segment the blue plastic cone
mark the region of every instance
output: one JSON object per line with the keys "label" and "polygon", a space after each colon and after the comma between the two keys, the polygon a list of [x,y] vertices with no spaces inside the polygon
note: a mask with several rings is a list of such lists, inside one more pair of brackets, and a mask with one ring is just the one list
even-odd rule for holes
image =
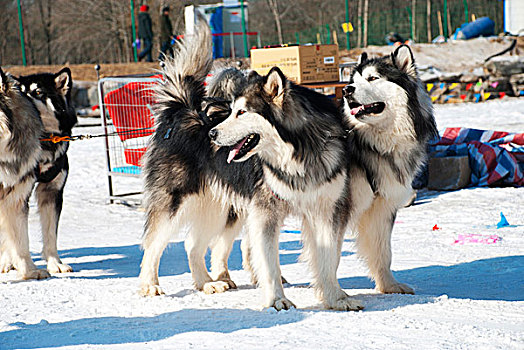
{"label": "blue plastic cone", "polygon": [[499,223],[497,224],[497,228],[500,228],[505,227],[510,225],[509,223],[502,212],[500,212],[500,214],[501,218]]}

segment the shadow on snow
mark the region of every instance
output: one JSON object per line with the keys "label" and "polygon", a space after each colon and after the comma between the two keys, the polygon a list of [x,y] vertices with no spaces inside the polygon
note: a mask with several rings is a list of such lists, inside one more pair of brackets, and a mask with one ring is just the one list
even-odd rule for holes
{"label": "shadow on snow", "polygon": [[151,317],[106,317],[88,318],[56,323],[41,322],[37,324],[14,323],[19,328],[1,333],[2,341],[0,345],[0,349],[29,349],[68,346],[90,345],[98,344],[102,345],[134,343],[157,341],[184,333],[197,332],[207,332],[230,333],[243,329],[256,328],[269,328],[280,325],[298,322],[305,318],[305,312],[295,311],[275,314],[247,309],[243,310],[233,309],[187,309],[171,312]]}
{"label": "shadow on snow", "polygon": [[[495,300],[518,301],[524,300],[524,256],[519,255],[478,260],[449,266],[429,266],[393,272],[398,280],[409,285],[414,288],[417,294],[428,295],[440,295],[445,294],[453,298],[462,298],[482,300]],[[91,270],[102,270],[108,272],[95,276],[79,277],[98,279],[116,277],[137,277],[139,273],[142,251],[138,245],[131,246],[82,248],[62,251],[59,255],[63,258],[78,258],[94,256],[100,256],[99,260],[86,262],[70,263],[74,271]],[[184,247],[183,242],[171,243],[165,251],[161,261],[159,275],[164,276],[178,275],[190,272]],[[280,265],[296,264],[300,254],[301,244],[297,241],[280,242]],[[368,278],[364,276],[339,278],[342,289],[374,289],[374,283]],[[230,270],[242,270],[242,261],[240,247],[240,241],[236,240],[228,263]],[[342,251],[343,256],[352,255],[354,252]],[[205,258],[209,269],[209,253]],[[292,282],[294,276],[285,276]]]}

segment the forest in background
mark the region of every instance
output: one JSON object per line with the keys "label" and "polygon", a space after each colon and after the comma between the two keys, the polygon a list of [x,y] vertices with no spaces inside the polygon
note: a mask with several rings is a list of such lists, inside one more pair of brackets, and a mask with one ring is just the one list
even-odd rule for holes
{"label": "forest in background", "polygon": [[[130,1],[122,0],[20,0],[23,22],[25,49],[28,65],[41,65],[95,63],[124,63],[134,61]],[[450,36],[457,27],[474,17],[488,16],[496,22],[496,34],[503,31],[503,1],[497,0],[349,0],[349,18],[355,30],[350,34],[350,48],[371,45],[384,45],[386,33],[397,32],[405,38],[412,38],[417,42],[427,42],[442,31]],[[345,0],[251,0],[247,5],[249,15],[248,30],[260,33],[262,46],[282,43],[331,42],[337,41],[342,50],[347,47],[346,37],[340,25],[346,21]],[[17,0],[0,0],[2,19],[0,23],[0,65],[20,65],[22,61]],[[184,6],[191,4],[212,4],[218,1],[198,1],[134,0],[135,19],[141,4],[149,4],[154,33],[158,35],[161,8],[168,4],[171,8],[170,16],[176,35],[184,32]],[[154,43],[154,52],[159,50],[158,36]]]}

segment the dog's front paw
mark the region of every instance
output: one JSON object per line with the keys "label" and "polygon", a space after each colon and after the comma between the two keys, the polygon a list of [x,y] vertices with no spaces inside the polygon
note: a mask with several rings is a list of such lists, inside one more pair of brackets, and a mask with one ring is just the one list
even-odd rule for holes
{"label": "dog's front paw", "polygon": [[378,289],[381,293],[390,294],[415,294],[414,290],[406,284],[400,283],[396,282],[398,283],[391,284],[387,286],[379,287]]}
{"label": "dog's front paw", "polygon": [[276,310],[279,311],[284,310],[288,310],[292,308],[296,308],[295,304],[288,299],[284,297],[276,299],[269,305],[266,306],[268,307],[272,307]]}
{"label": "dog's front paw", "polygon": [[49,261],[47,266],[47,270],[51,273],[64,273],[73,272],[73,271],[72,267],[66,264],[64,264],[60,262],[53,261]]}
{"label": "dog's front paw", "polygon": [[139,293],[140,295],[145,297],[150,296],[157,296],[165,294],[159,285],[144,285],[140,288]]}
{"label": "dog's front paw", "polygon": [[19,276],[21,279],[26,280],[36,279],[37,280],[45,279],[50,277],[50,275],[48,271],[44,269],[31,269],[24,273],[21,273]]}
{"label": "dog's front paw", "polygon": [[15,270],[14,265],[9,262],[5,262],[7,263],[1,263],[0,266],[0,273],[7,273],[12,270]]}
{"label": "dog's front paw", "polygon": [[213,282],[209,282],[205,283],[202,289],[205,294],[223,293],[231,288],[229,284],[227,282],[223,281],[211,281]]}
{"label": "dog's front paw", "polygon": [[362,301],[360,300],[354,299],[346,295],[338,299],[334,302],[332,303],[326,304],[327,308],[339,311],[359,311],[364,309],[364,306]]}

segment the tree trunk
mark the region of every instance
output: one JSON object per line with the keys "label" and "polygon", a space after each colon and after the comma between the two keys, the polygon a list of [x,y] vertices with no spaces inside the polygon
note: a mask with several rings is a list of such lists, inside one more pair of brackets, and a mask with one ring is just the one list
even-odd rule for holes
{"label": "tree trunk", "polygon": [[275,21],[279,43],[282,45],[283,43],[283,38],[281,24],[281,20],[278,7],[278,0],[267,0],[268,5],[273,15]]}
{"label": "tree trunk", "polygon": [[430,43],[432,42],[431,23],[431,0],[427,0],[427,33],[428,43]]}
{"label": "tree trunk", "polygon": [[364,25],[363,42],[363,46],[366,47],[367,47],[367,34],[368,18],[369,0],[365,0],[364,3]]}
{"label": "tree trunk", "polygon": [[416,38],[416,0],[412,0],[412,39],[415,43],[417,41]]}
{"label": "tree trunk", "polygon": [[358,33],[357,40],[357,45],[358,47],[362,47],[362,0],[358,0],[357,20]]}

